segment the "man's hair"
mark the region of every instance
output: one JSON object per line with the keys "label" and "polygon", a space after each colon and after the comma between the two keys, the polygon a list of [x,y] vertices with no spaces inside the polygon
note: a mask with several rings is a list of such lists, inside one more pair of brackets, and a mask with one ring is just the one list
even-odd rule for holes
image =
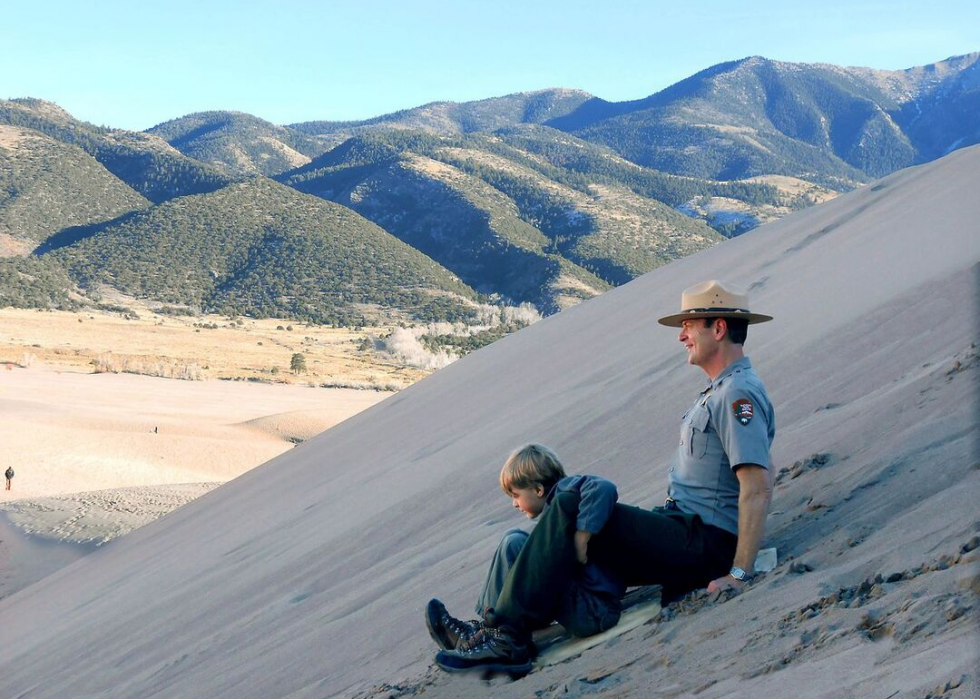
{"label": "man's hair", "polygon": [[547,491],[560,480],[566,476],[563,466],[555,452],[545,446],[537,444],[529,444],[512,453],[505,463],[500,473],[500,485],[505,494],[512,495],[515,489],[525,489],[540,485]]}
{"label": "man's hair", "polygon": [[[724,317],[727,328],[727,338],[734,344],[743,345],[747,337],[748,323],[748,319],[738,318]],[[704,319],[707,327],[711,327],[715,321],[722,317],[709,317]]]}

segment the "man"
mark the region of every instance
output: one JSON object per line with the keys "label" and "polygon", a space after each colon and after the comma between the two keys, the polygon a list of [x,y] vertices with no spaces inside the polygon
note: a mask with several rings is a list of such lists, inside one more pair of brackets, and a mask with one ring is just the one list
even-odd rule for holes
{"label": "man", "polygon": [[649,510],[618,504],[599,535],[575,530],[578,501],[574,493],[561,493],[542,514],[511,568],[494,609],[488,612],[478,630],[454,650],[439,651],[436,663],[448,672],[476,669],[524,672],[530,667],[530,633],[554,620],[555,605],[574,575],[575,567],[590,560],[627,585],[662,584],[666,593],[679,594],[707,586],[710,591],[741,588],[750,580],[765,524],[771,494],[770,449],[775,430],[774,411],[763,386],[743,351],[748,325],[769,321],[772,317],[750,312],[747,295],[713,280],[688,288],[682,295],[681,312],[658,319],[661,324],[680,328],[678,339],[686,347],[688,363],[703,369],[710,382],[683,416],[678,455],[668,475],[668,496],[664,507]]}
{"label": "man", "polygon": [[769,452],[775,433],[774,410],[764,387],[743,351],[748,325],[773,320],[770,316],[749,312],[747,296],[712,280],[688,289],[682,294],[682,313],[661,318],[660,324],[681,328],[678,338],[687,350],[689,363],[699,367],[707,374],[710,382],[683,419],[678,459],[670,474],[667,507],[698,515],[704,523],[737,535],[737,546],[730,574],[710,582],[708,590],[740,588],[751,575],[763,533],[771,494],[771,480]]}
{"label": "man", "polygon": [[12,480],[14,476],[14,471],[12,467],[8,467],[5,472],[6,484],[6,490],[11,490]]}

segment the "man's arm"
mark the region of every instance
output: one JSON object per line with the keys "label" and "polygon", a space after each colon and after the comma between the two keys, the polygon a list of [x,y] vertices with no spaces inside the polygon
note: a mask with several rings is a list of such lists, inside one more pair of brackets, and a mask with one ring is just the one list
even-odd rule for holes
{"label": "man's arm", "polygon": [[[764,533],[772,491],[769,470],[754,464],[743,464],[738,467],[735,472],[740,484],[739,505],[738,541],[733,564],[751,574],[754,569],[754,564]],[[742,583],[727,575],[709,583],[709,592],[731,588],[741,589]]]}

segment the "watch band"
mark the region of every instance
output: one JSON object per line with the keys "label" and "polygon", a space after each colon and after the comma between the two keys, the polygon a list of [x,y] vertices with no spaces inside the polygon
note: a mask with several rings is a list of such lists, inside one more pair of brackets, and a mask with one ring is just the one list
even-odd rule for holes
{"label": "watch band", "polygon": [[728,574],[733,578],[741,582],[745,582],[749,580],[752,576],[744,570],[736,566],[733,566]]}

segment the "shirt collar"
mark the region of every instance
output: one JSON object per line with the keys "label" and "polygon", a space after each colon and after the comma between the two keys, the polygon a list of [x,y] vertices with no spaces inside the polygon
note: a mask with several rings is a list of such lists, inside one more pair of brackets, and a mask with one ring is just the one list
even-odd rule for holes
{"label": "shirt collar", "polygon": [[726,367],[718,377],[709,383],[702,393],[706,393],[719,387],[729,376],[737,371],[751,369],[751,363],[748,357],[743,357],[737,360]]}

